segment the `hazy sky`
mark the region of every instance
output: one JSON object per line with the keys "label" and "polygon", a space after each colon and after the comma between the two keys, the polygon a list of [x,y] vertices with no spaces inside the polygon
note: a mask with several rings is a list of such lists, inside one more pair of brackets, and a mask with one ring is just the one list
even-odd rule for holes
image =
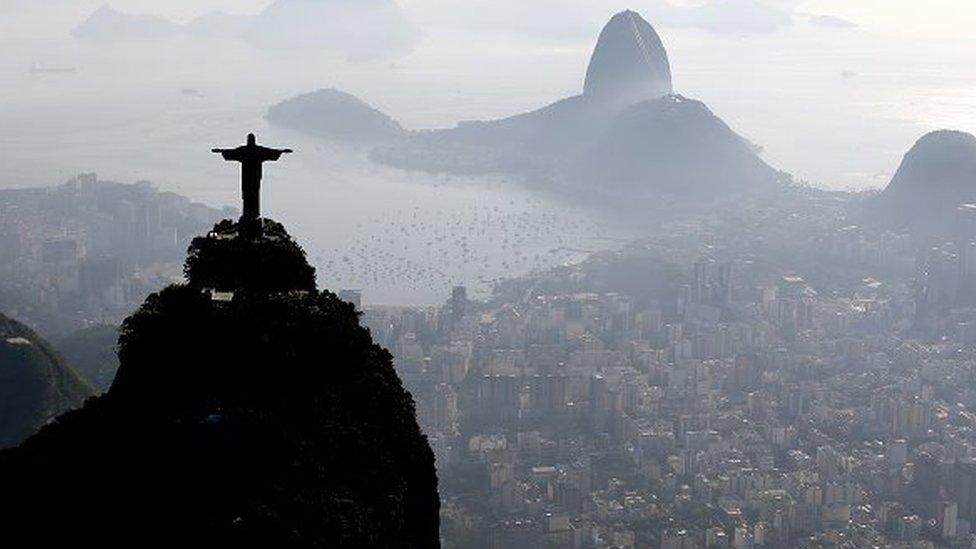
{"label": "hazy sky", "polygon": [[[452,20],[462,22],[476,20],[487,21],[502,31],[506,21],[515,28],[522,26],[525,18],[537,18],[552,24],[573,28],[604,19],[606,14],[625,8],[647,11],[664,2],[679,6],[694,6],[708,3],[725,5],[731,11],[744,11],[754,4],[764,4],[787,12],[827,14],[842,17],[872,31],[913,36],[946,37],[960,38],[969,36],[976,25],[976,3],[971,0],[801,0],[503,0],[399,0],[400,5],[417,21],[448,25]],[[109,4],[122,11],[153,13],[183,21],[213,10],[221,10],[236,13],[255,13],[268,4],[269,0],[112,0]],[[61,11],[60,26],[93,10],[105,2],[101,0],[4,0],[8,6],[7,17],[11,14],[38,13],[54,7]]]}

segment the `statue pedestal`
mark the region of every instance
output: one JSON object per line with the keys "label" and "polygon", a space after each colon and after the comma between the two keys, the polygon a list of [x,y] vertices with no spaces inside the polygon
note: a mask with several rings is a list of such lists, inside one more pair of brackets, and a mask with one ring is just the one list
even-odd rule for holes
{"label": "statue pedestal", "polygon": [[262,237],[264,230],[264,218],[246,218],[242,216],[239,220],[239,230],[242,237],[250,239],[256,239]]}

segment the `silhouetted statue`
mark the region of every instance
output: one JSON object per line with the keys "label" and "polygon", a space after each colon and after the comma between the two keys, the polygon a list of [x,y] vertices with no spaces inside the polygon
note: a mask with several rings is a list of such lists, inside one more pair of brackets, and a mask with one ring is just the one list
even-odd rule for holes
{"label": "silhouetted statue", "polygon": [[221,154],[225,160],[240,162],[241,166],[243,210],[242,221],[247,224],[256,223],[260,217],[260,185],[262,177],[262,166],[264,162],[277,161],[283,154],[292,153],[292,149],[273,149],[257,145],[255,137],[253,133],[247,136],[247,144],[233,149],[212,149],[212,152]]}

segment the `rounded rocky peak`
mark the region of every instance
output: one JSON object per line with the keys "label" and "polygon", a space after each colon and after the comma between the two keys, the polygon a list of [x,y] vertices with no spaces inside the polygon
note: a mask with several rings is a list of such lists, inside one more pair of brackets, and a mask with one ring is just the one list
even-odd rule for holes
{"label": "rounded rocky peak", "polygon": [[906,154],[893,178],[884,191],[867,206],[867,211],[876,221],[896,230],[905,230],[924,237],[944,238],[952,234],[954,214],[959,205],[976,202],[976,137],[965,132],[945,130],[928,133],[918,140]]}
{"label": "rounded rocky peak", "polygon": [[667,53],[659,36],[650,24],[636,12],[628,10],[615,15],[602,31],[588,67],[584,89],[584,95],[628,104],[643,100],[657,98],[673,92],[671,69]]}
{"label": "rounded rocky peak", "polygon": [[949,161],[964,160],[971,161],[976,159],[976,136],[965,132],[953,130],[939,130],[928,133],[918,140],[906,156],[906,160],[920,160]]}
{"label": "rounded rocky peak", "polygon": [[976,137],[964,132],[948,130],[940,130],[927,134],[919,139],[907,153],[884,194],[891,195],[909,194],[937,190],[941,192],[952,192],[951,196],[945,196],[944,200],[971,200],[976,190]]}
{"label": "rounded rocky peak", "polygon": [[271,123],[330,139],[361,141],[386,140],[402,137],[406,133],[400,124],[384,113],[374,108],[360,99],[348,93],[335,89],[322,89],[288,99],[270,108],[266,117]]}
{"label": "rounded rocky peak", "polygon": [[261,228],[255,229],[230,220],[220,221],[207,236],[197,237],[192,241],[184,267],[184,272],[189,285],[196,289],[231,294],[268,294],[315,290],[315,269],[308,264],[304,250],[293,240],[282,224],[266,219],[261,219]]}

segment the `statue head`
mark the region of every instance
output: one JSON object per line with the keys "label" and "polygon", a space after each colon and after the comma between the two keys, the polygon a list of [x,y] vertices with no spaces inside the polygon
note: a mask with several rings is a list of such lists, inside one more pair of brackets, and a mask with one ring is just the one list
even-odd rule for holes
{"label": "statue head", "polygon": [[250,133],[247,137],[247,145],[252,145],[250,146],[256,145],[256,139],[254,134]]}

